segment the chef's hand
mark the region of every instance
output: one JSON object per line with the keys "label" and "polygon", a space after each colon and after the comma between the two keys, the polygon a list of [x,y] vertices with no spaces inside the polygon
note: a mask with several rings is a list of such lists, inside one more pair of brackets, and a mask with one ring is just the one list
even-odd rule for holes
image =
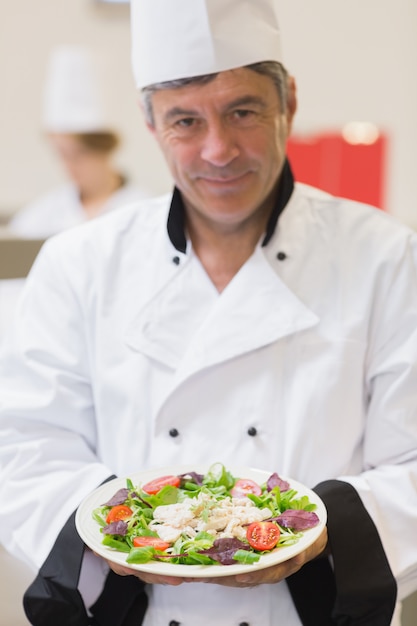
{"label": "chef's hand", "polygon": [[269,584],[276,583],[284,579],[298,571],[305,563],[321,555],[325,552],[327,545],[327,529],[325,528],[317,540],[305,550],[291,559],[271,567],[259,570],[254,570],[252,573],[248,568],[248,573],[231,576],[204,579],[200,578],[187,578],[164,576],[150,574],[134,570],[108,562],[108,564],[113,571],[120,575],[133,575],[139,578],[146,583],[153,584],[178,585],[188,582],[203,582],[235,587],[250,587],[262,584]]}

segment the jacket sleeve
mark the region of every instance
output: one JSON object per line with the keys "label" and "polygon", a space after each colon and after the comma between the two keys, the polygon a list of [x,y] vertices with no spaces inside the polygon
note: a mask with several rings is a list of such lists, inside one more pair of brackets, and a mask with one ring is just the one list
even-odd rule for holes
{"label": "jacket sleeve", "polygon": [[[341,475],[317,485],[316,489],[328,508],[328,530],[333,566],[329,569],[327,559],[309,564],[287,582],[304,623],[364,623],[390,624],[396,596],[402,600],[417,588],[417,545],[414,540],[417,516],[417,248],[415,235],[411,233],[405,238],[402,230],[399,235],[393,234],[394,244],[389,251],[383,246],[383,258],[378,248],[371,251],[368,260],[376,268],[367,297],[370,304],[370,313],[362,323],[367,325],[367,350],[362,372],[365,420],[363,433],[357,445],[358,473]],[[326,621],[314,617],[312,607],[316,605]],[[327,579],[326,594],[319,581]],[[347,390],[354,381],[344,380]]]}
{"label": "jacket sleeve", "polygon": [[375,284],[373,314],[370,322],[368,351],[365,367],[365,388],[367,407],[365,430],[363,436],[363,472],[354,476],[347,475],[338,477],[355,488],[377,529],[392,571],[397,581],[399,599],[403,599],[417,588],[417,544],[411,539],[415,534],[417,511],[417,247],[415,235],[410,234],[402,253],[395,259],[387,259],[385,265],[380,270],[382,288]]}
{"label": "jacket sleeve", "polygon": [[345,481],[329,480],[316,485],[315,490],[322,499],[327,509],[327,522],[329,549],[331,556],[331,564],[326,556],[319,558],[308,563],[298,572],[287,579],[288,586],[303,626],[332,625],[374,624],[380,626],[390,626],[393,615],[397,596],[397,586],[388,562],[377,530],[355,489]]}
{"label": "jacket sleeve", "polygon": [[114,472],[102,465],[97,458],[94,404],[89,372],[89,358],[83,311],[72,284],[72,275],[60,268],[61,239],[49,240],[42,249],[27,280],[17,309],[14,328],[3,349],[0,361],[0,538],[6,549],[36,569],[44,562],[59,532],[85,495]]}
{"label": "jacket sleeve", "polygon": [[[75,513],[73,513],[60,531],[52,549],[33,582],[24,594],[23,603],[26,615],[33,626],[87,626],[91,624],[98,626],[125,626],[134,622],[137,626],[142,622],[147,606],[147,597],[144,590],[145,584],[133,576],[121,577],[110,571],[107,575],[102,593],[90,609],[93,618],[89,617],[78,588],[80,571],[84,552],[84,545],[76,530],[75,521]],[[108,481],[115,477],[111,476]]]}

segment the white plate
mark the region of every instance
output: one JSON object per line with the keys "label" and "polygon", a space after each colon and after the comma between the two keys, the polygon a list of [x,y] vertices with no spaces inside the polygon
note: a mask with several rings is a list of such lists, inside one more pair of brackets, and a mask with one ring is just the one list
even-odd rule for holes
{"label": "white plate", "polygon": [[[188,565],[156,562],[151,562],[143,564],[130,564],[126,563],[127,554],[117,551],[102,544],[102,535],[99,524],[92,518],[92,511],[107,501],[116,493],[118,489],[126,487],[126,478],[117,478],[102,485],[86,497],[78,508],[75,519],[77,531],[87,546],[107,560],[134,570],[167,576],[188,577],[219,577],[239,574],[266,568],[288,560],[304,550],[316,540],[326,524],[327,516],[325,506],[317,494],[297,481],[284,477],[280,477],[290,483],[290,487],[296,490],[299,496],[307,495],[310,501],[318,506],[315,511],[319,518],[319,524],[313,528],[306,530],[298,542],[292,545],[278,548],[268,554],[262,555],[257,563],[251,564],[215,565]],[[156,477],[167,475],[180,475],[192,471],[202,474],[206,474],[209,468],[196,465],[159,468],[133,474],[129,477],[136,487]],[[273,472],[247,468],[227,467],[233,476],[252,479],[260,484],[265,482]]]}

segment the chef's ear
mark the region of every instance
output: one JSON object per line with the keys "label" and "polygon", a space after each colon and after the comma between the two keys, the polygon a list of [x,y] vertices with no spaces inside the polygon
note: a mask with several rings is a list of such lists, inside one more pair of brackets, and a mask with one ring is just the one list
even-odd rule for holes
{"label": "chef's ear", "polygon": [[156,131],[155,127],[152,121],[148,121],[145,117],[145,121],[147,129],[149,130],[151,134],[155,136],[156,132]]}
{"label": "chef's ear", "polygon": [[286,113],[288,128],[288,135],[290,134],[292,127],[293,119],[295,115],[297,108],[297,90],[295,78],[292,76],[288,76],[287,93],[287,104]]}
{"label": "chef's ear", "polygon": [[148,101],[148,105],[146,105],[143,99],[139,93],[138,104],[144,117],[145,123],[149,131],[153,134],[155,134],[155,128],[152,109],[150,100]]}

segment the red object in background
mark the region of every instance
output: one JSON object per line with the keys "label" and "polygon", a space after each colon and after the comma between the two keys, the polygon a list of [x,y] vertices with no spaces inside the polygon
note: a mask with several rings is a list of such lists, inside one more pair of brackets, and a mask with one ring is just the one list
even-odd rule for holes
{"label": "red object in background", "polygon": [[309,136],[299,136],[295,135],[288,140],[287,147],[287,154],[296,180],[317,187],[335,195],[367,203],[382,209],[385,209],[385,160],[387,137],[380,133],[372,143],[351,143],[346,140],[341,133],[325,133]]}

